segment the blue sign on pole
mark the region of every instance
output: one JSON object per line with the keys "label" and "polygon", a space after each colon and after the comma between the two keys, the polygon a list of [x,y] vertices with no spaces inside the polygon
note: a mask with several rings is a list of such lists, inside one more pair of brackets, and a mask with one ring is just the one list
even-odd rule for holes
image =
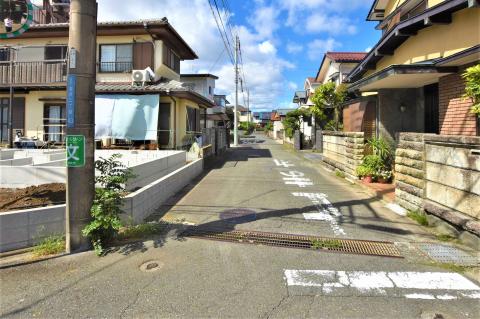
{"label": "blue sign on pole", "polygon": [[77,78],[76,74],[69,74],[67,80],[67,127],[72,129],[75,125],[75,114],[76,92],[76,88]]}

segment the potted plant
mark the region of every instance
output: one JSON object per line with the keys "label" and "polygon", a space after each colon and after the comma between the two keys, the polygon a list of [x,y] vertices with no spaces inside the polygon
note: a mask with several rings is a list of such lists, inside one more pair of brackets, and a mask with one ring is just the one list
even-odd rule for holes
{"label": "potted plant", "polygon": [[380,183],[385,183],[383,184],[390,182],[390,181],[392,177],[392,171],[383,169],[379,171],[377,175],[377,181]]}
{"label": "potted plant", "polygon": [[363,165],[358,166],[356,170],[356,172],[357,176],[365,182],[368,183],[372,183],[375,171],[368,167],[362,164]]}

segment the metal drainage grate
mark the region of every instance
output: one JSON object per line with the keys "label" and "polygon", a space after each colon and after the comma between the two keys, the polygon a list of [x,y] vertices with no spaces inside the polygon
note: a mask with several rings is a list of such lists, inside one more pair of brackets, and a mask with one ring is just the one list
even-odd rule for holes
{"label": "metal drainage grate", "polygon": [[391,242],[343,239],[290,234],[235,230],[229,231],[216,230],[196,226],[187,228],[181,236],[222,241],[233,242],[290,248],[295,248],[317,250],[323,250],[335,252],[390,257],[404,258],[403,257],[397,247]]}
{"label": "metal drainage grate", "polygon": [[444,263],[451,263],[464,266],[476,266],[480,265],[480,261],[479,257],[473,256],[464,251],[458,249],[454,247],[439,244],[431,243],[419,243],[415,245],[421,252],[437,262]]}

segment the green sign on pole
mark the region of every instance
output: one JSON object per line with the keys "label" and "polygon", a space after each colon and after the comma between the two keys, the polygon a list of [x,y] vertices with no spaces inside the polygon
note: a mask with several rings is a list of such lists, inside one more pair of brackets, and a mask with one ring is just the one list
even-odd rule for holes
{"label": "green sign on pole", "polygon": [[67,167],[81,167],[85,166],[85,136],[81,135],[67,135],[66,138],[67,165]]}

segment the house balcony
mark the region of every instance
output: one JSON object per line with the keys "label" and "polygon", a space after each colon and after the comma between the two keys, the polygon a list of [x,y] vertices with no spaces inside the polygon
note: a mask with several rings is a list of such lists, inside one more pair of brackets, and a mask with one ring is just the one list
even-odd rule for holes
{"label": "house balcony", "polygon": [[11,86],[16,87],[55,86],[66,86],[67,70],[67,64],[66,60],[45,60],[43,61],[16,62],[6,61],[0,61],[0,87],[7,87]]}

